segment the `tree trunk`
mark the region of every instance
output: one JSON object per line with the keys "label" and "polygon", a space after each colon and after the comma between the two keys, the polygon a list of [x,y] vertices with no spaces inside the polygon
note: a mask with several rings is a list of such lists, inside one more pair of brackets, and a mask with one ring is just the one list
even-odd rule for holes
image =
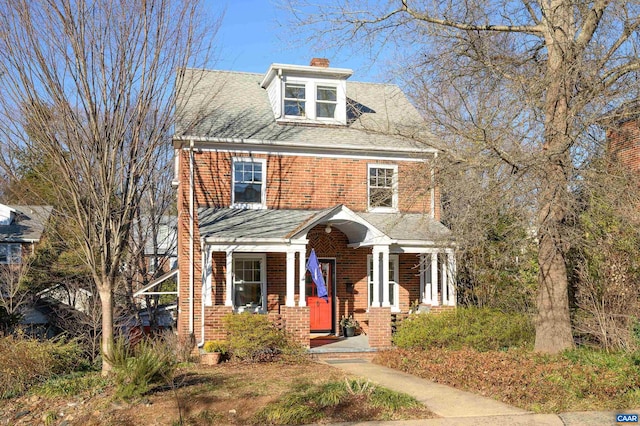
{"label": "tree trunk", "polygon": [[[540,352],[556,353],[574,346],[569,312],[568,289],[568,280],[565,259],[565,252],[560,231],[564,214],[558,200],[553,195],[553,190],[545,190],[548,199],[541,211],[539,239],[538,255],[539,269],[537,306],[538,310],[536,326],[535,350]],[[559,191],[564,193],[564,188],[555,187]]]}
{"label": "tree trunk", "polygon": [[109,360],[111,359],[113,347],[113,297],[112,286],[102,283],[99,289],[99,293],[101,302],[102,314],[102,336],[101,340],[102,358],[102,375],[105,376],[109,374],[113,367]]}

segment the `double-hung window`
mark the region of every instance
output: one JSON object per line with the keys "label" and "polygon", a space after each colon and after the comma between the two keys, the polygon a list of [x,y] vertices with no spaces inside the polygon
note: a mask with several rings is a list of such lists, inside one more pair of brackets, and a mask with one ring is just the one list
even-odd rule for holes
{"label": "double-hung window", "polygon": [[306,88],[304,83],[285,83],[284,104],[284,110],[285,116],[304,117],[306,116]]}
{"label": "double-hung window", "polygon": [[233,179],[232,204],[237,207],[256,208],[263,208],[266,204],[266,190],[265,186],[266,166],[266,161],[262,159],[239,158],[233,160]]}
{"label": "double-hung window", "polygon": [[266,312],[266,259],[264,254],[251,254],[237,253],[233,255],[233,303],[234,309],[240,312]]}
{"label": "double-hung window", "polygon": [[337,105],[337,87],[333,86],[318,86],[316,92],[316,118],[327,118],[334,119]]}
{"label": "double-hung window", "polygon": [[[389,301],[393,311],[399,310],[399,255],[389,255]],[[373,258],[371,254],[368,257],[368,305],[369,307],[373,301],[374,292],[373,277]],[[383,290],[380,284],[378,299],[381,303],[383,300]],[[382,263],[379,263],[380,271],[379,275],[382,280],[382,273],[383,267]]]}
{"label": "double-hung window", "polygon": [[368,165],[368,204],[369,210],[386,211],[397,211],[397,166],[377,165]]}
{"label": "double-hung window", "polygon": [[0,264],[21,264],[22,250],[21,245],[18,243],[5,243],[0,245]]}

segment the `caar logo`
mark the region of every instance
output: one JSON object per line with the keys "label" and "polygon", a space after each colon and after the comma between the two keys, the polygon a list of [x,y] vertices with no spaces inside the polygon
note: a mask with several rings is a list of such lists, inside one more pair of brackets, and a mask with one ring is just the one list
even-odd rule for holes
{"label": "caar logo", "polygon": [[617,414],[616,417],[616,422],[621,423],[628,423],[626,422],[633,423],[637,423],[638,421],[638,415],[636,414]]}

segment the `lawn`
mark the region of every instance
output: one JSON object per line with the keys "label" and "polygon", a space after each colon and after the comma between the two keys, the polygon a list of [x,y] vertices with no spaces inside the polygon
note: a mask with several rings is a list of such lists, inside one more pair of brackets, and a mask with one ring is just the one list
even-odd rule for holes
{"label": "lawn", "polygon": [[553,356],[537,354],[523,349],[504,351],[489,351],[481,352],[471,349],[450,350],[433,348],[426,350],[421,349],[388,351],[378,354],[374,362],[440,383],[493,398],[530,411],[545,413],[591,410],[610,410],[640,407],[640,355],[631,353],[610,353],[586,349],[580,349]]}
{"label": "lawn", "polygon": [[412,398],[393,393],[362,380],[348,380],[344,372],[327,365],[310,362],[274,363],[226,363],[211,367],[188,365],[178,371],[172,385],[155,388],[141,399],[130,402],[119,401],[113,397],[114,387],[94,373],[49,382],[45,385],[32,388],[30,392],[18,398],[3,400],[0,406],[0,424],[58,424],[64,420],[70,425],[178,425],[182,414],[183,425],[227,425],[329,423],[352,421],[428,418],[435,416]]}

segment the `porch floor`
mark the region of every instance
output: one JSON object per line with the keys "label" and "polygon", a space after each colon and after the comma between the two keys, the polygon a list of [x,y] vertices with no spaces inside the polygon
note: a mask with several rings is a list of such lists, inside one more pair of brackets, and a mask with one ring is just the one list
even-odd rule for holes
{"label": "porch floor", "polygon": [[310,340],[310,349],[307,351],[312,354],[345,353],[352,353],[375,352],[378,350],[369,346],[368,336],[363,334],[347,338],[323,334],[312,334]]}

